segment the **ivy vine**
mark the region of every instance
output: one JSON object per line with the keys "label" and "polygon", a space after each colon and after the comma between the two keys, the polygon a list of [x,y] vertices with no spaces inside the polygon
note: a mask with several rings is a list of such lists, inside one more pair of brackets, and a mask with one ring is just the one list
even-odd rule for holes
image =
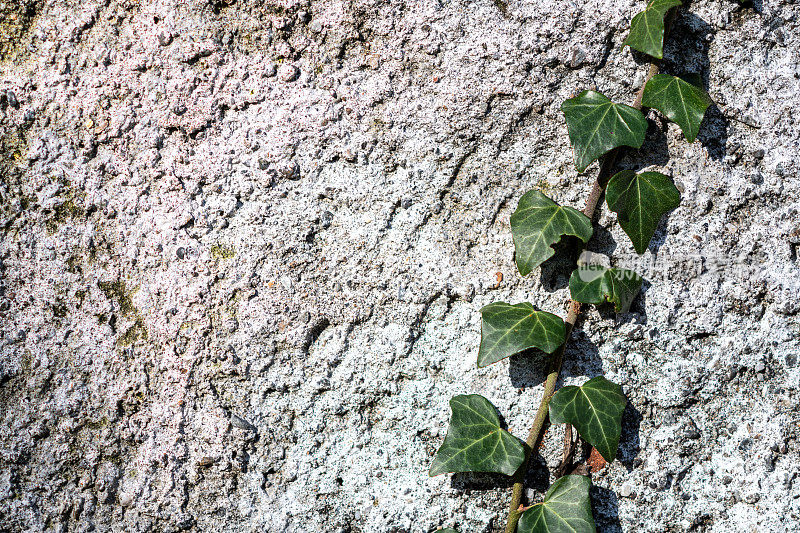
{"label": "ivy vine", "polygon": [[[580,474],[562,475],[553,483],[542,501],[526,508],[521,505],[524,480],[533,451],[538,448],[548,423],[566,425],[564,460],[557,473],[564,474],[573,452],[572,428],[608,462],[615,460],[621,434],[621,420],[627,401],[621,386],[598,376],[578,386],[565,386],[556,391],[565,349],[583,304],[612,305],[616,312],[626,312],[642,286],[642,278],[632,271],[580,262],[568,281],[571,300],[566,319],[534,308],[533,304],[496,302],[482,308],[482,333],[477,365],[481,368],[533,347],[548,354],[549,368],[540,405],[525,442],[503,429],[496,408],[480,395],[459,395],[450,400],[452,415],[448,432],[430,467],[430,476],[451,472],[492,472],[512,476],[514,485],[505,532],[529,533],[595,532],[589,493],[591,478]],[[632,106],[614,102],[597,91],[587,90],[561,104],[574,154],[574,165],[580,174],[601,157],[600,169],[583,211],[558,204],[538,190],[525,192],[510,219],[517,269],[524,277],[556,253],[553,247],[565,236],[574,236],[587,245],[594,232],[592,220],[602,195],[638,254],[644,254],[662,217],[680,204],[680,193],[669,177],[658,172],[613,171],[620,149],[642,147],[648,126],[642,107],[655,109],[680,127],[687,141],[694,142],[711,99],[697,81],[658,73],[665,38],[681,1],[677,0],[651,0],[643,11],[633,17],[629,34],[622,44],[652,57],[647,77]]]}

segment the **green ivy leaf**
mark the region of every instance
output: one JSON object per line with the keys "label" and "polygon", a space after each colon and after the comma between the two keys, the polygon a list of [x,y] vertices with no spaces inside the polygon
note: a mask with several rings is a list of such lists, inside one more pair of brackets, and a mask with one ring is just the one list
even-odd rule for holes
{"label": "green ivy leaf", "polygon": [[620,225],[631,240],[637,254],[644,254],[663,215],[680,205],[680,193],[669,177],[657,172],[645,172],[638,174],[630,170],[624,170],[611,177],[606,189],[606,199],[609,209],[617,214]]}
{"label": "green ivy leaf", "polygon": [[569,136],[574,150],[574,162],[578,171],[583,172],[594,160],[611,150],[620,146],[629,146],[638,149],[643,143],[647,129],[647,121],[640,111],[627,105],[614,103],[602,94],[594,91],[584,91],[576,97],[566,100],[561,107],[567,123]]}
{"label": "green ivy leaf", "polygon": [[688,142],[694,142],[699,132],[701,122],[707,109],[713,102],[705,91],[699,86],[677,77],[659,73],[648,81],[644,89],[642,102],[644,106],[656,109],[662,113],[670,120],[677,123],[682,130]]}
{"label": "green ivy leaf", "polygon": [[573,235],[587,243],[593,232],[591,220],[575,208],[560,206],[539,191],[531,190],[523,195],[516,210],[509,218],[515,247],[516,264],[521,275],[525,276],[555,254],[552,246],[560,241],[563,235]]}
{"label": "green ivy leaf", "polygon": [[574,386],[564,386],[552,398],[549,405],[550,420],[554,424],[568,423],[575,426],[582,438],[594,446],[606,461],[612,462],[616,455],[621,433],[621,417],[627,402],[620,386],[609,381],[601,376],[589,380],[580,387]]}
{"label": "green ivy leaf", "polygon": [[608,268],[598,265],[582,265],[572,273],[569,282],[570,293],[573,300],[581,303],[600,304],[607,302],[613,303],[616,313],[623,313],[628,311],[633,300],[641,288],[642,278],[634,272],[629,270],[616,268]]}
{"label": "green ivy leaf", "polygon": [[500,421],[495,407],[485,398],[479,395],[457,395],[450,400],[452,416],[446,437],[438,451],[430,468],[429,475],[434,476],[448,472],[492,472],[513,475],[525,459],[525,450],[521,441],[500,427]]}
{"label": "green ivy leaf", "polygon": [[522,515],[518,525],[518,533],[592,533],[596,531],[592,513],[589,492],[591,481],[589,477],[578,475],[566,475],[555,481],[546,494],[544,501],[533,506],[525,511]]}
{"label": "green ivy leaf", "polygon": [[458,533],[455,529],[449,528],[445,528],[447,529],[441,529],[436,531],[435,533]]}
{"label": "green ivy leaf", "polygon": [[565,326],[563,320],[556,315],[542,311],[536,311],[531,303],[508,304],[503,302],[496,302],[482,308],[482,334],[477,363],[478,367],[483,367],[530,348],[537,348],[547,353],[553,353],[565,340]]}
{"label": "green ivy leaf", "polygon": [[664,17],[671,8],[682,5],[680,0],[651,0],[645,10],[634,16],[631,23],[630,33],[623,43],[623,47],[627,45],[634,49],[660,60],[663,56],[663,46],[665,31]]}

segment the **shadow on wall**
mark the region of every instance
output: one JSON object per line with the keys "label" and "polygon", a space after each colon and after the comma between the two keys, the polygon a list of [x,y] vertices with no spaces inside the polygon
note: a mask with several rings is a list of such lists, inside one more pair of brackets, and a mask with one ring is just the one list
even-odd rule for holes
{"label": "shadow on wall", "polygon": [[468,495],[473,491],[484,491],[498,489],[505,489],[513,487],[513,481],[511,477],[502,474],[473,472],[464,472],[460,473],[454,473],[451,477],[450,487]]}
{"label": "shadow on wall", "polygon": [[640,411],[629,401],[622,416],[622,429],[618,452],[616,459],[630,472],[637,467],[636,459],[640,449],[640,427],[643,417]]}
{"label": "shadow on wall", "polygon": [[598,532],[607,533],[619,533],[623,532],[619,518],[618,499],[614,491],[601,487],[593,486],[590,491],[590,496],[592,500],[593,515],[596,523],[596,528]]}
{"label": "shadow on wall", "polygon": [[558,387],[563,386],[564,378],[571,377],[585,377],[589,379],[599,376],[604,375],[602,358],[600,356],[598,347],[588,338],[583,330],[579,329],[583,319],[579,319],[566,350],[562,370],[562,377],[558,383]]}
{"label": "shadow on wall", "polygon": [[[567,287],[569,276],[576,267],[578,258],[582,247],[582,241],[576,237],[570,236],[563,236],[561,240],[553,247],[555,251],[554,255],[540,265],[540,281],[544,291],[551,293]],[[582,207],[574,206],[575,208],[582,209]]]}
{"label": "shadow on wall", "polygon": [[530,349],[518,354],[512,355],[509,359],[508,371],[510,380],[514,387],[520,389],[535,387],[543,383],[546,379],[549,366],[549,362],[552,356],[536,349]]}
{"label": "shadow on wall", "polygon": [[[578,377],[585,376],[589,379],[603,374],[602,362],[597,346],[592,343],[579,328],[580,322],[573,331],[571,339],[566,348],[561,376],[557,387],[563,386],[563,377]],[[530,349],[510,357],[508,370],[511,383],[513,387],[520,389],[536,387],[542,384],[546,379],[549,367],[549,363],[553,356],[536,349]]]}

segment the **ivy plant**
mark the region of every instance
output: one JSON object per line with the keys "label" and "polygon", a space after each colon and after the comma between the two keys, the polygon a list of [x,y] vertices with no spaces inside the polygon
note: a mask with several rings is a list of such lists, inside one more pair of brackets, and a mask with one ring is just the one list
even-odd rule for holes
{"label": "ivy plant", "polygon": [[648,81],[644,89],[642,102],[644,106],[656,109],[663,113],[668,119],[678,124],[683,132],[688,142],[693,143],[699,131],[701,122],[707,109],[712,103],[710,98],[698,83],[692,83],[678,77],[659,73]]}
{"label": "ivy plant", "polygon": [[680,0],[651,0],[645,9],[633,17],[629,35],[623,43],[640,52],[647,54],[656,59],[663,59],[663,46],[665,35],[665,16],[670,9],[681,5]]}
{"label": "ivy plant", "polygon": [[524,461],[525,451],[521,442],[507,431],[501,428],[500,421],[495,407],[485,398],[479,395],[461,395],[451,398],[452,419],[444,442],[438,451],[428,473],[432,476],[447,472],[495,472],[512,475]]}
{"label": "ivy plant", "polygon": [[620,386],[609,381],[601,375],[588,381],[581,386],[565,386],[554,395],[549,406],[550,422],[573,424],[583,438],[597,450],[606,461],[611,462],[615,458],[621,434],[621,417],[627,402]]}
{"label": "ivy plant", "polygon": [[[591,480],[588,476],[570,473],[575,444],[571,438],[565,439],[564,460],[556,472],[562,473],[539,502],[523,507],[522,494],[531,456],[538,450],[548,424],[564,424],[569,437],[573,431],[609,463],[616,459],[627,400],[622,387],[601,376],[557,389],[565,348],[583,305],[608,306],[618,313],[628,312],[644,281],[636,272],[621,268],[594,264],[581,260],[569,277],[568,287],[571,300],[565,319],[527,303],[494,302],[482,308],[481,341],[476,365],[482,368],[525,350],[540,350],[549,366],[542,397],[525,443],[503,428],[497,411],[487,398],[475,394],[454,396],[450,402],[452,413],[448,432],[430,467],[430,476],[451,472],[492,472],[513,477],[513,488],[505,533],[583,533],[595,531],[590,495]],[[680,205],[680,193],[668,175],[655,171],[636,172],[629,169],[615,169],[621,150],[642,148],[648,126],[642,107],[652,108],[680,127],[688,143],[697,138],[703,118],[712,101],[698,82],[658,73],[665,37],[680,0],[652,0],[632,19],[630,31],[623,44],[652,57],[647,78],[632,106],[616,103],[597,91],[585,90],[561,105],[574,155],[576,172],[583,173],[598,159],[603,158],[584,210],[560,204],[536,189],[523,194],[510,220],[517,270],[525,277],[557,253],[553,247],[565,236],[575,237],[586,249],[594,233],[593,218],[604,194],[607,206],[639,255],[646,252],[663,216]]]}
{"label": "ivy plant", "polygon": [[640,110],[630,106],[615,103],[599,92],[591,91],[584,91],[576,97],[565,101],[561,107],[567,123],[569,134],[574,150],[574,161],[578,172],[583,172],[595,159],[609,151],[620,146],[641,147],[647,130],[647,122]]}
{"label": "ivy plant", "polygon": [[523,514],[519,524],[520,533],[550,532],[555,533],[594,532],[595,526],[589,499],[589,491],[591,483],[588,477],[577,475],[568,475],[562,477],[555,482],[547,492],[543,501],[534,505]]}
{"label": "ivy plant", "polygon": [[572,207],[562,207],[539,191],[533,190],[523,195],[516,210],[510,218],[511,229],[516,251],[516,262],[519,271],[524,277],[554,255],[555,251],[552,246],[560,241],[563,235],[575,236],[586,242],[591,238],[593,231],[590,219]]}
{"label": "ivy plant", "polygon": [[530,348],[537,348],[547,353],[552,353],[565,341],[565,328],[563,320],[556,315],[542,311],[536,311],[530,302],[512,305],[502,302],[486,305],[482,310],[482,337],[478,357],[478,367],[483,367]]}
{"label": "ivy plant", "polygon": [[677,207],[680,202],[680,193],[668,176],[657,172],[636,173],[631,170],[623,170],[610,178],[605,192],[607,204],[610,210],[616,213],[619,224],[630,239],[637,253],[644,254],[663,215]]}
{"label": "ivy plant", "polygon": [[615,311],[619,313],[624,313],[628,311],[633,300],[641,288],[642,278],[634,272],[626,269],[614,268],[607,268],[597,265],[587,265],[573,271],[569,281],[569,288],[573,300],[580,303],[601,304],[608,302],[613,304]]}

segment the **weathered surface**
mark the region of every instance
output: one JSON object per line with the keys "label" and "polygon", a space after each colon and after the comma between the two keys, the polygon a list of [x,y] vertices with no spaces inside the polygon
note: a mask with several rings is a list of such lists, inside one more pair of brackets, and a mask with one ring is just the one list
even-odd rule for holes
{"label": "weathered surface", "polygon": [[[647,68],[621,46],[629,18],[645,4],[631,0],[591,2],[260,0],[1,0],[0,5],[0,215],[2,219],[0,309],[0,528],[11,531],[113,531],[427,532],[443,524],[468,532],[491,531],[500,525],[509,493],[502,480],[484,476],[426,477],[432,455],[444,436],[450,395],[479,392],[498,405],[513,432],[524,437],[540,394],[541,361],[519,357],[477,370],[480,307],[493,301],[524,302],[564,315],[569,271],[551,263],[523,280],[515,272],[508,219],[522,193],[536,186],[562,204],[581,207],[597,167],[575,173],[560,102],[581,90],[595,87],[617,101],[630,102]],[[791,531],[800,519],[798,408],[800,193],[800,26],[797,2],[774,0],[741,10],[736,2],[708,0],[684,10],[665,49],[667,72],[702,71],[714,101],[696,144],[686,145],[677,126],[654,119],[642,153],[621,162],[671,174],[683,192],[682,203],[660,227],[644,262],[658,255],[655,269],[638,267],[650,283],[626,316],[588,311],[568,350],[565,383],[601,374],[621,384],[630,399],[618,461],[595,476],[595,512],[601,531]],[[605,208],[592,250],[631,258],[632,246]],[[557,463],[561,438],[556,427],[545,440],[544,461]],[[547,473],[538,465],[529,498],[541,498]]]}

